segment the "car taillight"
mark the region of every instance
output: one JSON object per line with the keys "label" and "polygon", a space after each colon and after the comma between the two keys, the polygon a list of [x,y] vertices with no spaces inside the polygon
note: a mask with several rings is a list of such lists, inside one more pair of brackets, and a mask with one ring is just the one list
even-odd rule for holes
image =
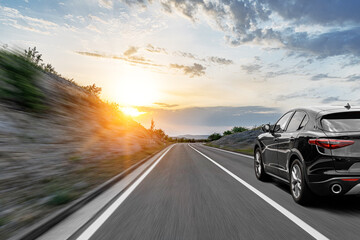
{"label": "car taillight", "polygon": [[346,140],[330,139],[311,139],[307,142],[310,144],[319,146],[324,148],[331,149],[335,149],[340,148],[354,144],[354,141],[350,140]]}

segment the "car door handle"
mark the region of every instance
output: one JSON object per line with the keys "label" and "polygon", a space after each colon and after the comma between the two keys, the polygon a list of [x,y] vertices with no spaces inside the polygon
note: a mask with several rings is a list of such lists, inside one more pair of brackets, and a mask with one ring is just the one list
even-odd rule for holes
{"label": "car door handle", "polygon": [[292,137],[291,136],[290,141],[294,141],[295,139],[296,138]]}
{"label": "car door handle", "polygon": [[274,138],[274,141],[277,142],[278,142],[278,138]]}

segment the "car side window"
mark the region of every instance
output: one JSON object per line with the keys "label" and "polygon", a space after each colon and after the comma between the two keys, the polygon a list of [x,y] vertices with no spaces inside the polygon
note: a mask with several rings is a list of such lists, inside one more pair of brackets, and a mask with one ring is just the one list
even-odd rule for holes
{"label": "car side window", "polygon": [[274,132],[280,132],[284,131],[291,116],[292,116],[293,112],[289,112],[287,113],[280,118],[274,127]]}
{"label": "car side window", "polygon": [[301,128],[302,130],[303,126],[304,128],[307,123],[309,119],[309,118],[306,114],[302,121],[299,128],[300,130]]}
{"label": "car side window", "polygon": [[[290,121],[286,131],[288,132],[292,132],[300,130],[303,127],[302,124],[307,116],[306,116],[305,112],[301,111],[297,111],[293,116]],[[306,124],[305,122],[304,125]]]}

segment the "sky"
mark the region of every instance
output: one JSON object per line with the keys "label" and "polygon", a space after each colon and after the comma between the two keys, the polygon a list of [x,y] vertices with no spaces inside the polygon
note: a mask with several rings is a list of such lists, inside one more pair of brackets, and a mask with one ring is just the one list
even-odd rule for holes
{"label": "sky", "polygon": [[234,126],[253,126],[275,121],[285,111],[299,106],[360,104],[360,0],[294,0],[290,1],[278,0],[161,0],[62,0],[58,1],[32,0],[0,0],[0,45],[23,49],[35,46],[43,55],[44,62],[51,63],[60,74],[82,85],[96,84],[102,88],[101,99],[118,103],[130,113],[142,113],[134,119],[148,127],[152,118],[157,126],[172,136],[183,134],[209,134],[230,129]]}

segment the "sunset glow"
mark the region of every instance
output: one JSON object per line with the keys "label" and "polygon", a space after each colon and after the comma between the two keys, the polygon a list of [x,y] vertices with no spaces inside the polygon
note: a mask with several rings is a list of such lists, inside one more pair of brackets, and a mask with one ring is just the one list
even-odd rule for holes
{"label": "sunset glow", "polygon": [[[343,106],[348,102],[353,105],[360,105],[359,93],[360,69],[358,1],[321,1],[315,5],[310,1],[226,1],[171,1],[119,1],[111,0],[43,1],[0,1],[0,27],[1,31],[0,44],[12,48],[26,49],[35,46],[43,56],[43,63],[50,63],[57,72],[83,86],[95,84],[102,89],[100,97],[123,107],[130,107],[138,110],[125,110],[129,115],[138,116],[139,123],[149,126],[152,118],[171,135],[187,133],[208,134],[214,131],[221,132],[235,125],[253,126],[274,121],[285,111],[294,107],[316,105],[336,105]],[[143,111],[149,114],[139,114]]]}
{"label": "sunset glow", "polygon": [[132,107],[124,107],[120,109],[122,110],[121,111],[125,114],[129,116],[134,117],[141,116],[139,115],[145,114],[145,112],[141,112],[137,109]]}
{"label": "sunset glow", "polygon": [[158,93],[156,83],[152,78],[150,74],[146,74],[146,72],[139,69],[131,70],[125,74],[119,77],[120,78],[118,86],[113,90],[117,92],[118,97],[117,102],[123,105],[134,106],[138,106],[149,105],[156,101],[157,101],[157,97]]}

